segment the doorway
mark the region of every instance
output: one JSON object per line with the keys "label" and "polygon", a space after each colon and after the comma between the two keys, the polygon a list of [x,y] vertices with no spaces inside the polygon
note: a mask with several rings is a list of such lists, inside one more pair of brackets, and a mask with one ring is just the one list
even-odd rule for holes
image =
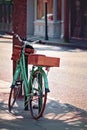
{"label": "doorway", "polygon": [[12,29],[12,23],[13,9],[13,0],[0,0],[0,32],[10,32]]}
{"label": "doorway", "polygon": [[82,39],[87,40],[87,0],[71,0],[70,5],[70,13],[71,11],[70,16],[70,22],[71,20],[70,24],[71,22],[70,28],[70,32],[71,38],[78,39]]}

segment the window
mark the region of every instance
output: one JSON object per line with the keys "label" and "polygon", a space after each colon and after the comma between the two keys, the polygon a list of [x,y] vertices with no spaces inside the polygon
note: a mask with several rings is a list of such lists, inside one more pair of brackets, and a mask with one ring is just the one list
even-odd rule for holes
{"label": "window", "polygon": [[2,3],[6,4],[4,3],[10,3],[14,1],[12,0],[0,0],[0,4],[4,4]]}
{"label": "window", "polygon": [[[37,0],[37,19],[42,19],[44,16],[44,1],[40,0]],[[49,14],[53,14],[53,0],[49,0],[47,4],[47,13],[49,17]]]}

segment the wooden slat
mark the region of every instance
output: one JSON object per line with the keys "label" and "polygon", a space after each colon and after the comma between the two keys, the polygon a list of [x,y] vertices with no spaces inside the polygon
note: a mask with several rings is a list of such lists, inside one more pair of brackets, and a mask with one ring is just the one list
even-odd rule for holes
{"label": "wooden slat", "polygon": [[54,67],[59,67],[60,65],[60,58],[50,57],[45,56],[45,55],[31,54],[30,56],[29,54],[28,60],[28,64],[31,64],[37,66],[41,66]]}
{"label": "wooden slat", "polygon": [[[13,49],[12,59],[11,57],[11,59],[15,61],[19,60],[20,58],[21,51],[22,47],[18,45],[15,45]],[[32,53],[34,53],[34,49],[26,48],[25,51],[25,55],[27,55],[27,56],[31,54]]]}

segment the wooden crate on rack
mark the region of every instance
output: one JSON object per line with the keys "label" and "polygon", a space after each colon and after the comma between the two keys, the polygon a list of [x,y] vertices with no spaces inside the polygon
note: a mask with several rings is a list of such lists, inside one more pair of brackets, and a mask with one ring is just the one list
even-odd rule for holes
{"label": "wooden crate on rack", "polygon": [[41,66],[54,67],[59,67],[60,65],[60,58],[50,57],[44,55],[34,54],[30,54],[28,58],[28,64],[31,64],[37,66]]}
{"label": "wooden crate on rack", "polygon": [[[21,51],[22,47],[18,45],[15,45],[13,51],[12,58],[11,59],[15,61],[19,60],[20,58]],[[27,56],[31,54],[32,53],[34,53],[34,49],[26,48],[25,51],[25,55]]]}

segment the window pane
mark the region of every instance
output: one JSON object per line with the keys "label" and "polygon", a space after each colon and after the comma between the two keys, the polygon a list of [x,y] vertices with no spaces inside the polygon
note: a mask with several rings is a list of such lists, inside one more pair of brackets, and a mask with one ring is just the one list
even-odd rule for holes
{"label": "window pane", "polygon": [[[41,0],[37,0],[37,19],[41,19],[44,15],[44,2]],[[47,4],[47,14],[53,14],[53,0],[49,0]]]}
{"label": "window pane", "polygon": [[53,0],[49,0],[48,5],[48,14],[53,14]]}
{"label": "window pane", "polygon": [[37,0],[37,19],[41,19],[44,14],[44,2],[41,0]]}

